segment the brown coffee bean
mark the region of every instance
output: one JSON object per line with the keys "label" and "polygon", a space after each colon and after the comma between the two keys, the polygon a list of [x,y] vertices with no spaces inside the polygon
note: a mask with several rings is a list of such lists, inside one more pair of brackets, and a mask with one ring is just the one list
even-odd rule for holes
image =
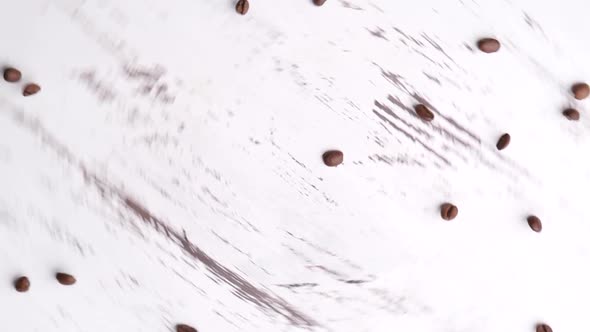
{"label": "brown coffee bean", "polygon": [[511,139],[510,135],[508,133],[504,133],[499,139],[496,145],[496,146],[498,150],[502,150],[506,148],[509,144]]}
{"label": "brown coffee bean", "polygon": [[28,96],[33,95],[37,93],[41,90],[41,87],[38,85],[34,83],[28,83],[23,90],[23,96]]}
{"label": "brown coffee bean", "polygon": [[576,99],[581,100],[587,98],[590,94],[590,87],[588,84],[584,83],[577,83],[573,85],[571,89],[573,94]]}
{"label": "brown coffee bean", "polygon": [[65,273],[61,273],[61,272],[56,274],[56,278],[60,284],[65,285],[72,285],[76,283],[76,279],[71,275]]}
{"label": "brown coffee bean", "polygon": [[500,48],[500,43],[498,40],[491,38],[484,38],[480,40],[479,40],[477,44],[479,49],[483,52],[488,53],[492,53],[497,52]]}
{"label": "brown coffee bean", "polygon": [[325,0],[313,0],[314,4],[317,6],[321,6],[327,1]]}
{"label": "brown coffee bean", "polygon": [[553,332],[552,328],[546,324],[540,323],[542,324],[538,324],[536,328],[536,332]]}
{"label": "brown coffee bean", "polygon": [[21,276],[14,281],[14,285],[15,289],[19,292],[26,292],[28,291],[30,287],[30,283],[29,279],[25,276]]}
{"label": "brown coffee bean", "polygon": [[249,1],[247,0],[239,0],[236,5],[236,10],[239,14],[244,15],[248,12],[249,8]]}
{"label": "brown coffee bean", "polygon": [[343,161],[343,153],[340,151],[336,150],[332,150],[324,153],[322,157],[323,157],[324,164],[328,166],[333,167],[340,165]]}
{"label": "brown coffee bean", "polygon": [[441,217],[445,220],[451,220],[455,218],[458,214],[458,208],[454,205],[450,203],[445,203],[441,205]]}
{"label": "brown coffee bean", "polygon": [[575,121],[579,120],[580,116],[580,112],[574,109],[565,109],[567,110],[563,111],[563,115],[568,119],[574,121]]}
{"label": "brown coffee bean", "polygon": [[527,217],[527,221],[531,229],[536,232],[541,232],[542,230],[542,224],[539,218],[533,215]]}
{"label": "brown coffee bean", "polygon": [[185,324],[177,324],[176,327],[176,332],[198,332],[197,329],[194,328]]}
{"label": "brown coffee bean", "polygon": [[20,81],[20,80],[22,76],[20,71],[14,68],[5,68],[4,71],[3,76],[5,80],[5,81],[13,83],[16,82]]}
{"label": "brown coffee bean", "polygon": [[422,104],[419,104],[414,106],[415,111],[420,118],[425,121],[431,121],[434,119],[434,115],[426,106]]}

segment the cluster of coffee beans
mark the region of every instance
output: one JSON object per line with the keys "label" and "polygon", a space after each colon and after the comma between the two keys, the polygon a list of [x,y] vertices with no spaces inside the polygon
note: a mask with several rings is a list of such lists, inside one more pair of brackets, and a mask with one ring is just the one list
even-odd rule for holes
{"label": "cluster of coffee beans", "polygon": [[[22,76],[21,72],[17,69],[12,67],[6,67],[3,71],[3,77],[6,82],[15,83],[19,82],[21,80]],[[14,280],[13,285],[16,291],[21,293],[28,292],[31,286],[31,280],[26,276],[20,276]],[[56,279],[60,284],[68,286],[72,285],[76,283],[75,277],[69,274],[61,272],[57,272],[55,276]],[[24,86],[22,96],[29,96],[38,93],[41,89],[39,85],[34,83],[29,83]],[[194,328],[185,324],[176,324],[176,332],[199,332]],[[242,14],[246,13],[249,5],[247,0],[240,0]]]}
{"label": "cluster of coffee beans", "polygon": [[[28,277],[24,276],[20,276],[14,280],[14,287],[16,291],[21,292],[26,292],[30,289],[31,283]],[[76,279],[72,275],[62,272],[58,272],[55,276],[56,279],[60,284],[69,286],[76,283]]]}
{"label": "cluster of coffee beans", "polygon": [[[343,162],[343,152],[338,150],[331,150],[325,152],[322,156],[325,165],[331,167],[335,167],[339,165]],[[497,52],[501,46],[499,41],[493,38],[485,38],[478,41],[477,45],[482,52],[489,53]],[[440,214],[442,219],[449,221],[457,217],[458,213],[458,207],[451,203],[446,202],[440,206]],[[590,94],[590,87],[585,83],[575,83],[571,89],[574,97],[579,100],[587,98]],[[425,105],[420,104],[413,106],[417,116],[424,121],[429,122],[434,121],[434,113]],[[530,228],[536,232],[541,232],[542,228],[541,220],[537,216],[529,215],[526,220]],[[502,134],[496,144],[497,150],[503,150],[509,145],[511,138],[509,133]],[[571,120],[579,120],[579,112],[573,109],[569,109],[563,112],[564,116]],[[548,324],[541,323],[536,326],[536,332],[552,332],[552,328]]]}
{"label": "cluster of coffee beans", "polygon": [[[428,107],[422,104],[418,104],[413,107],[417,116],[424,121],[429,122],[434,121],[434,115],[432,111],[428,109]],[[504,133],[499,139],[496,145],[498,150],[502,150],[506,148],[510,142],[511,137],[508,133]]]}
{"label": "cluster of coffee beans", "polygon": [[[10,67],[5,67],[3,73],[3,77],[6,82],[15,83],[19,82],[21,80],[22,76],[21,72],[18,69]],[[37,93],[42,89],[39,85],[35,83],[27,83],[23,88],[22,93],[24,97],[29,96]]]}
{"label": "cluster of coffee beans", "polygon": [[[492,53],[497,52],[500,48],[500,42],[493,38],[484,38],[478,41],[478,48],[483,52],[488,53]],[[590,86],[586,83],[581,82],[572,84],[571,91],[575,99],[580,100],[586,99],[590,94]],[[568,108],[561,113],[569,120],[576,121],[580,119],[580,112],[573,108]],[[500,150],[502,149],[499,147],[497,148]],[[500,145],[500,141],[498,144]]]}
{"label": "cluster of coffee beans", "polygon": [[[499,41],[493,38],[483,38],[478,41],[477,45],[480,50],[485,53],[494,53],[500,50],[501,45]],[[417,116],[424,121],[429,122],[434,121],[434,114],[426,105],[418,104],[413,107]],[[445,203],[440,206],[441,217],[445,220],[453,220],[458,214],[458,208],[454,205],[450,203]],[[579,100],[587,98],[590,94],[590,87],[585,83],[576,83],[571,88],[574,97]],[[531,215],[526,219],[531,229],[536,232],[541,232],[542,228],[542,224],[540,220],[537,216]],[[497,140],[496,147],[499,150],[503,150],[508,147],[511,140],[510,134],[505,133]],[[567,109],[562,113],[565,117],[571,120],[579,120],[580,114],[576,109]],[[335,166],[342,161],[342,152],[338,156],[339,163],[335,164],[333,160],[325,158],[327,155],[334,158],[334,151],[328,151],[324,156],[324,162],[329,166]]]}
{"label": "cluster of coffee beans", "polygon": [[[27,276],[20,276],[14,280],[13,284],[16,291],[21,293],[28,292],[31,286],[31,282]],[[55,274],[56,279],[60,284],[68,286],[73,285],[77,282],[76,281],[75,277],[69,274],[61,272]],[[185,324],[177,324],[175,328],[176,328],[176,332],[198,332],[197,329]]]}
{"label": "cluster of coffee beans", "polygon": [[[325,164],[330,167],[335,167],[343,163],[343,152],[338,150],[331,150],[324,153],[322,157]],[[478,41],[478,47],[482,52],[489,53],[497,52],[500,48],[500,43],[496,39],[490,38],[485,38]],[[442,219],[449,221],[457,217],[458,213],[458,207],[451,203],[443,203],[440,208],[440,212]],[[587,98],[590,94],[590,87],[585,83],[577,83],[572,86],[572,93],[576,99],[581,100]],[[434,114],[428,107],[422,104],[414,105],[414,109],[418,117],[425,121],[430,122],[434,120]],[[20,81],[22,76],[20,71],[11,67],[4,68],[3,76],[6,82],[15,83]],[[28,277],[22,276],[14,280],[14,288],[19,292],[26,292],[30,289],[31,283]],[[76,283],[76,279],[72,275],[60,272],[55,275],[56,280],[63,285],[72,285]],[[38,93],[41,89],[39,85],[34,83],[27,83],[23,89],[23,96],[29,96]],[[527,219],[530,228],[536,232],[542,231],[542,223],[538,217],[531,215]],[[239,14],[244,15],[249,11],[249,0],[239,0],[236,4],[236,10]],[[502,150],[506,148],[510,142],[510,135],[506,132],[499,139],[496,145],[498,150]],[[572,109],[568,109],[562,112],[566,118],[570,120],[579,120],[580,115],[578,110]],[[197,329],[185,324],[176,324],[176,332],[198,332]],[[546,324],[538,324],[536,328],[536,332],[552,332],[551,327]],[[313,0],[314,4],[318,6],[322,6],[326,0]]]}
{"label": "cluster of coffee beans", "polygon": [[[339,165],[343,162],[343,152],[336,150],[331,150],[324,153],[322,157],[325,164],[330,167],[335,167]],[[483,38],[477,42],[478,47],[482,52],[489,53],[497,52],[500,48],[500,42],[493,38]],[[451,203],[445,203],[440,206],[441,217],[445,220],[449,221],[457,217],[459,208]],[[585,83],[575,83],[571,89],[574,97],[579,100],[587,98],[590,94],[590,87]],[[434,121],[434,114],[426,105],[418,104],[413,107],[417,116],[424,121],[429,122]],[[537,216],[531,215],[526,219],[531,229],[536,232],[541,232],[542,228],[542,224],[540,220]],[[504,133],[497,141],[496,146],[497,150],[503,150],[510,144],[511,137],[508,133]],[[579,112],[572,109],[568,109],[563,113],[569,120],[579,120]]]}
{"label": "cluster of coffee beans", "polygon": [[[586,99],[590,94],[590,86],[585,83],[574,83],[571,88],[572,93],[575,99],[580,100]],[[563,115],[569,120],[576,121],[580,119],[580,112],[573,108],[569,108],[563,111]]]}
{"label": "cluster of coffee beans", "polygon": [[[250,5],[248,0],[239,0],[236,4],[236,12],[242,15],[244,15],[248,12]],[[321,6],[327,1],[325,0],[313,0],[313,3],[317,6]]]}

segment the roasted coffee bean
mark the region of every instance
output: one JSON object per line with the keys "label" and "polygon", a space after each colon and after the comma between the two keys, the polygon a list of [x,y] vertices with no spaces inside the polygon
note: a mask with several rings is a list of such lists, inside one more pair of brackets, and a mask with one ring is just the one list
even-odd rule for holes
{"label": "roasted coffee bean", "polygon": [[419,104],[414,106],[415,111],[420,118],[425,121],[431,121],[434,119],[434,115],[426,106],[422,104]]}
{"label": "roasted coffee bean", "polygon": [[30,287],[30,283],[29,279],[25,276],[21,276],[14,281],[14,285],[15,289],[19,292],[26,292],[28,291]]}
{"label": "roasted coffee bean", "polygon": [[538,324],[536,328],[536,332],[553,332],[552,328],[546,324]]}
{"label": "roasted coffee bean", "polygon": [[23,96],[28,96],[33,95],[37,93],[41,90],[40,86],[34,83],[28,83],[23,90]]}
{"label": "roasted coffee bean", "polygon": [[454,205],[450,203],[445,203],[441,205],[441,217],[445,220],[451,220],[455,218],[458,214],[458,208]]}
{"label": "roasted coffee bean", "polygon": [[324,164],[328,166],[333,167],[340,165],[343,161],[343,153],[340,151],[336,150],[332,150],[324,153],[322,157],[323,157]]}
{"label": "roasted coffee bean", "polygon": [[321,6],[327,1],[325,0],[313,0],[314,4],[317,6]]}
{"label": "roasted coffee bean", "polygon": [[590,94],[590,87],[588,84],[584,83],[577,83],[573,85],[571,89],[573,94],[576,99],[581,100],[587,98]]}
{"label": "roasted coffee bean", "polygon": [[14,68],[5,68],[4,71],[3,76],[5,80],[5,81],[15,83],[13,82],[17,82],[21,79],[21,75],[22,76],[20,71]]}
{"label": "roasted coffee bean", "polygon": [[477,44],[479,49],[483,52],[488,53],[492,53],[497,52],[500,48],[500,43],[498,40],[491,38],[484,38],[480,40],[479,40]]}
{"label": "roasted coffee bean", "polygon": [[71,275],[65,273],[61,273],[61,272],[56,274],[56,278],[60,284],[65,285],[72,285],[76,283],[76,279]]}
{"label": "roasted coffee bean", "polygon": [[542,224],[539,218],[533,215],[527,217],[527,221],[531,229],[536,232],[541,232],[542,230]]}
{"label": "roasted coffee bean", "polygon": [[510,135],[508,133],[504,133],[499,139],[496,145],[496,146],[498,150],[502,150],[506,148],[509,144],[511,139]]}
{"label": "roasted coffee bean", "polygon": [[580,114],[577,110],[573,109],[565,109],[567,110],[563,111],[563,114],[567,119],[575,121],[579,120],[580,116]]}
{"label": "roasted coffee bean", "polygon": [[236,10],[239,14],[244,15],[248,12],[249,8],[249,1],[247,0],[239,0],[236,5]]}
{"label": "roasted coffee bean", "polygon": [[176,332],[198,332],[197,329],[194,328],[185,324],[177,324],[176,327]]}

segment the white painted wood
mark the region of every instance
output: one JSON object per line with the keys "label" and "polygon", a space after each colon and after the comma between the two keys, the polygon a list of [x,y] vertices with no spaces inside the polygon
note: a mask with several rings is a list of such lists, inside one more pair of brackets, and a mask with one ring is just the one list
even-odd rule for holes
{"label": "white painted wood", "polygon": [[[33,81],[43,86],[40,95],[20,97],[21,84],[0,83],[0,302],[2,331],[170,331],[181,321],[202,331],[481,331],[531,331],[542,320],[560,332],[584,330],[589,296],[589,213],[585,210],[590,174],[588,101],[575,101],[568,90],[573,82],[590,80],[590,45],[587,41],[587,3],[583,1],[451,1],[329,0],[320,8],[305,0],[252,0],[247,16],[236,15],[233,0],[127,0],[5,0],[0,13],[0,64],[20,68],[24,82]],[[345,163],[335,169],[322,165],[321,154],[332,147],[344,151]],[[479,37],[497,37],[503,45],[497,54],[482,54],[474,46]],[[436,114],[432,124],[416,119],[411,109],[418,101],[430,105]],[[459,217],[449,223],[441,220],[437,206],[448,200],[459,206]],[[70,288],[59,285],[52,276],[58,269],[74,274],[79,282]],[[10,283],[23,273],[33,282],[29,293],[17,293]],[[524,218],[531,213],[539,216],[545,225],[540,235],[531,231]],[[566,106],[580,108],[581,121],[569,122],[560,113]],[[495,150],[496,139],[506,131],[512,135],[512,144],[502,152]]]}

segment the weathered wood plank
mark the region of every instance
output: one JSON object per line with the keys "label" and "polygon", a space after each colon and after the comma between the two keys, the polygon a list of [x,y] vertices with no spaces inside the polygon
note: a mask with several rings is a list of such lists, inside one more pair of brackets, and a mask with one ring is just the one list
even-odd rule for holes
{"label": "weathered wood plank", "polygon": [[[588,101],[576,101],[568,90],[573,82],[590,80],[590,47],[585,38],[585,2],[540,3],[529,0],[496,2],[423,0],[405,4],[383,0],[329,0],[320,8],[307,1],[252,0],[247,16],[236,15],[233,1],[138,1],[30,0],[7,4],[0,14],[0,64],[19,67],[24,82],[35,81],[43,87],[40,94],[23,99],[20,84],[0,83],[0,221],[0,304],[5,314],[0,323],[6,331],[167,331],[181,321],[204,331],[428,331],[532,331],[536,322],[545,321],[561,332],[583,329],[588,295],[589,214],[584,207],[590,173]],[[344,151],[344,164],[334,169],[323,166],[321,154],[333,147]],[[490,35],[503,43],[498,54],[479,53],[476,40]],[[448,200],[459,206],[459,216],[451,222],[441,221],[437,207]],[[74,273],[79,283],[65,289],[52,278],[58,269]],[[10,281],[23,273],[32,280],[28,293],[15,293]],[[531,232],[525,218],[532,212],[543,220],[543,232]],[[428,123],[415,116],[414,105],[425,104],[435,115]],[[569,106],[581,110],[580,122],[567,121],[560,113]],[[497,151],[495,142],[506,131],[513,137],[506,150]]]}

